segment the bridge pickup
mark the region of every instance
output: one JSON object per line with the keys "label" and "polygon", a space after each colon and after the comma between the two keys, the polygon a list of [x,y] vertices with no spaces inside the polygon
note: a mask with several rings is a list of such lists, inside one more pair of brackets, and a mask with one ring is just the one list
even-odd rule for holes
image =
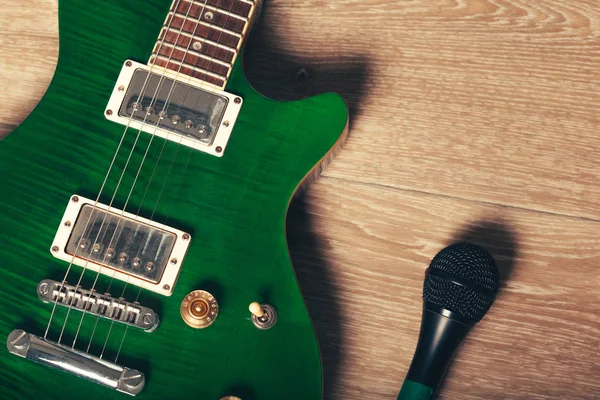
{"label": "bridge pickup", "polygon": [[168,296],[172,294],[181,266],[191,240],[191,235],[171,227],[102,204],[75,194],[70,200],[51,247],[52,255],[69,263],[81,266],[88,270],[95,271],[160,294]]}
{"label": "bridge pickup", "polygon": [[61,282],[46,279],[40,282],[37,288],[38,296],[43,302],[50,303],[56,302],[57,305],[65,306],[92,315],[97,316],[151,332],[157,328],[159,323],[159,317],[153,310],[135,303],[128,302],[122,299],[116,299],[107,294],[100,294],[94,291],[87,290],[70,285],[66,283],[61,286]]}
{"label": "bridge pickup", "polygon": [[[145,384],[145,378],[144,374],[136,370],[124,367],[71,348],[42,338],[17,329],[11,332],[7,340],[7,349],[11,353],[29,360],[61,370],[126,394],[134,396],[141,392]],[[32,382],[36,381],[32,377]]]}

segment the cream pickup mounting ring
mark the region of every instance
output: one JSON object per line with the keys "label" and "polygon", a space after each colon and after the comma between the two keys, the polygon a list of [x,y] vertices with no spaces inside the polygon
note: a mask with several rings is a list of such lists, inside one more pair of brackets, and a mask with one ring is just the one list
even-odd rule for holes
{"label": "cream pickup mounting ring", "polygon": [[242,98],[214,87],[192,79],[182,78],[175,72],[156,66],[151,67],[128,60],[124,65],[118,78],[105,111],[106,118],[117,123],[152,134],[218,157],[223,155],[243,103]]}
{"label": "cream pickup mounting ring", "polygon": [[51,247],[51,253],[57,258],[115,278],[136,286],[168,296],[172,294],[181,267],[192,237],[186,232],[119,210],[80,196],[74,195],[70,200]]}

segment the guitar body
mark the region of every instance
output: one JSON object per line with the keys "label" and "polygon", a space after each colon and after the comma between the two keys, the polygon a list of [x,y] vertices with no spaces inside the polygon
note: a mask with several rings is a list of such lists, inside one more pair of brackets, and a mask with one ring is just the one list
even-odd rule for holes
{"label": "guitar body", "polygon": [[[229,394],[244,399],[322,399],[322,368],[316,337],[298,286],[287,249],[285,223],[288,205],[296,190],[344,138],[348,119],[345,102],[333,93],[290,103],[271,101],[255,92],[245,79],[239,56],[225,90],[243,98],[244,103],[223,158],[184,147],[134,129],[127,130],[99,201],[109,205],[114,194],[113,206],[191,233],[192,239],[171,297],[142,290],[138,301],[153,306],[162,320],[157,330],[149,333],[100,319],[84,315],[79,335],[75,334],[83,313],[57,307],[47,337],[56,342],[64,325],[62,343],[70,346],[77,335],[75,348],[85,351],[91,340],[90,353],[112,360],[118,356],[118,363],[146,373],[145,389],[136,397],[143,399],[218,399]],[[12,330],[19,328],[43,337],[53,306],[40,301],[35,291],[39,281],[48,278],[62,280],[69,264],[52,256],[50,248],[70,197],[75,194],[96,199],[125,128],[104,118],[104,110],[124,60],[147,61],[171,0],[59,0],[60,55],[55,75],[48,91],[32,114],[0,144],[0,313],[0,338],[5,341]],[[5,350],[0,351],[0,397],[6,399],[88,399],[127,398],[122,394],[55,369],[16,357]],[[205,329],[192,329],[183,322],[179,309],[186,294],[197,289],[207,290],[217,298],[220,311],[214,324]],[[248,305],[254,301],[269,303],[278,310],[278,323],[270,330],[259,330],[251,323]],[[95,290],[134,301],[139,289],[100,274]],[[66,281],[75,286],[84,268],[73,265]],[[97,273],[87,270],[81,284],[89,289]]]}

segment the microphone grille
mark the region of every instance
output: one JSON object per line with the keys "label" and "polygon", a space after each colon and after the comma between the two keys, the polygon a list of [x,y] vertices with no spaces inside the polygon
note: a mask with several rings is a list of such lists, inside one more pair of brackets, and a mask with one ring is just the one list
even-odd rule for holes
{"label": "microphone grille", "polygon": [[495,295],[499,287],[499,275],[497,266],[492,256],[485,249],[470,243],[457,243],[443,249],[433,258],[424,282],[423,300],[442,307],[478,322],[487,312],[495,299]]}

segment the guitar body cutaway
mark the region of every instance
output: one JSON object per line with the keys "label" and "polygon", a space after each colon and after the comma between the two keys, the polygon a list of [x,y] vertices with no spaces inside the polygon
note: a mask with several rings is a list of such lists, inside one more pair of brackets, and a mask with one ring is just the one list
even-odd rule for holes
{"label": "guitar body cutaway", "polygon": [[[146,386],[138,398],[216,400],[231,394],[246,400],[292,399],[307,400],[322,398],[322,368],[317,340],[291,264],[285,236],[285,222],[288,205],[297,188],[333,150],[345,136],[348,115],[346,105],[339,95],[326,94],[295,102],[275,102],[256,93],[243,76],[240,56],[225,89],[245,100],[224,156],[216,157],[172,142],[130,129],[126,134],[100,197],[102,203],[121,209],[191,233],[192,240],[172,296],[168,297],[142,290],[138,301],[152,307],[160,315],[161,325],[152,333],[129,327],[117,362],[146,373]],[[74,193],[96,199],[125,128],[106,119],[103,113],[124,60],[147,61],[171,0],[59,0],[60,53],[55,76],[47,92],[32,114],[0,144],[0,316],[0,339],[5,340],[13,329],[19,328],[43,337],[53,306],[39,301],[35,287],[44,279],[62,280],[69,264],[54,258],[49,250],[69,199]],[[7,399],[94,399],[127,398],[122,394],[62,372],[18,358],[4,350],[0,352],[0,397]],[[101,318],[93,334],[96,318],[85,315],[74,347],[85,351],[91,338],[90,352],[112,362],[117,355],[126,327]],[[219,303],[220,312],[214,324],[205,329],[190,329],[181,318],[180,305],[186,294],[198,288],[211,292]],[[65,324],[67,309],[59,306],[53,316],[48,338],[56,342],[64,324],[63,344],[72,345],[82,314],[72,310]],[[252,324],[247,306],[254,301],[269,303],[278,310],[278,321],[272,329],[261,331]],[[109,288],[112,295],[134,302],[139,288],[100,275],[95,288],[101,293]],[[66,281],[75,285],[83,269],[73,265]],[[89,289],[97,274],[87,270],[81,284]]]}

